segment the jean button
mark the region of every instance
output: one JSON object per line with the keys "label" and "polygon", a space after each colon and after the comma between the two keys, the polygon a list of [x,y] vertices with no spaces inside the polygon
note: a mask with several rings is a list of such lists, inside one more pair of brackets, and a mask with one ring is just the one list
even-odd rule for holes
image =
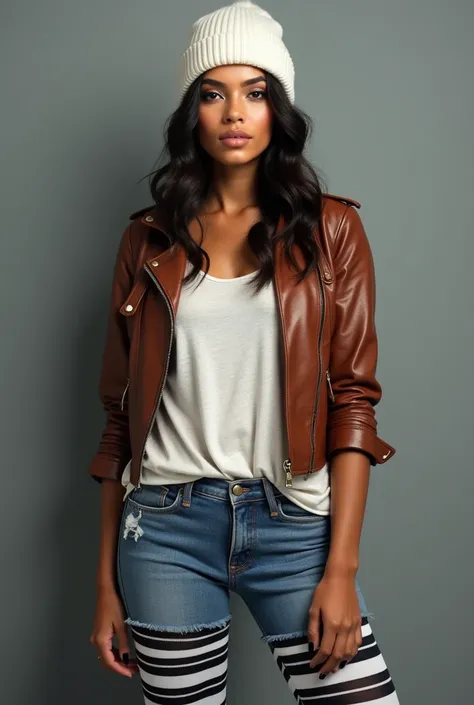
{"label": "jean button", "polygon": [[239,485],[234,485],[232,489],[233,494],[236,495],[240,495],[245,491],[243,487]]}

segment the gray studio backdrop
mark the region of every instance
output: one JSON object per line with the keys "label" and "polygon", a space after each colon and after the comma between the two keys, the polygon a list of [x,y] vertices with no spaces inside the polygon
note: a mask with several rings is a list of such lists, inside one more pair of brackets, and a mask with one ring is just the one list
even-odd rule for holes
{"label": "gray studio backdrop", "polygon": [[[94,608],[94,576],[98,545],[99,485],[85,475],[103,424],[97,389],[114,255],[129,212],[150,202],[145,175],[152,169],[162,144],[162,124],[178,100],[177,63],[194,19],[220,6],[215,0],[59,1],[6,0],[0,4],[1,128],[1,280],[2,578],[2,702],[14,705],[141,703],[140,684],[102,670],[88,641]],[[396,457],[373,471],[363,538],[359,578],[374,618],[373,626],[404,705],[467,703],[471,692],[473,570],[472,566],[473,430],[473,139],[473,49],[474,9],[472,1],[398,0],[266,0],[265,7],[284,25],[284,36],[296,66],[296,100],[316,121],[310,155],[326,176],[330,191],[358,199],[376,263],[379,376],[385,394],[378,410],[379,434],[398,449]],[[243,601],[234,597],[228,703],[289,705],[293,700]]]}

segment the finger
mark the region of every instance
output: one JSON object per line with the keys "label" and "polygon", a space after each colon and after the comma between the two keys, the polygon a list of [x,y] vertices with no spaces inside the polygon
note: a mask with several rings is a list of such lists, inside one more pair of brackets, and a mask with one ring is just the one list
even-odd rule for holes
{"label": "finger", "polygon": [[355,630],[351,630],[348,636],[346,644],[346,652],[344,656],[339,665],[338,670],[342,669],[351,659],[356,654],[357,650],[355,639]]}
{"label": "finger", "polygon": [[[124,621],[118,625],[115,625],[115,631],[117,636],[119,657],[126,666],[130,658],[130,651],[129,646],[128,635],[126,627]],[[124,661],[124,654],[127,657]]]}
{"label": "finger", "polygon": [[319,665],[325,661],[331,654],[333,649],[336,637],[336,632],[331,628],[324,627],[323,635],[320,646],[315,657],[310,660],[310,667],[314,667]]}
{"label": "finger", "polygon": [[355,632],[355,646],[357,650],[358,651],[361,646],[363,642],[362,629],[362,627],[361,620]]}
{"label": "finger", "polygon": [[348,633],[344,631],[338,631],[331,654],[321,668],[319,674],[320,676],[326,674],[326,675],[332,672],[337,668],[345,653],[345,649],[347,640]]}
{"label": "finger", "polygon": [[138,672],[138,666],[136,658],[132,658],[129,652],[121,652],[120,648],[112,647],[113,652],[116,660],[117,661],[133,672]]}
{"label": "finger", "polygon": [[126,676],[131,677],[132,675],[129,668],[122,664],[114,652],[115,647],[111,647],[107,642],[102,642],[98,640],[98,647],[100,659],[103,666],[120,674]]}
{"label": "finger", "polygon": [[315,609],[313,608],[310,615],[307,632],[307,636],[310,650],[314,650],[318,648],[320,639],[320,634],[321,614],[319,608]]}

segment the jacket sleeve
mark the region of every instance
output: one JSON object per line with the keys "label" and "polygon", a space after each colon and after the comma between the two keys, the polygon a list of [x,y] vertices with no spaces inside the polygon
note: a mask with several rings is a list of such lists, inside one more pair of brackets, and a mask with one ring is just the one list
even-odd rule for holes
{"label": "jacket sleeve", "polygon": [[359,214],[352,206],[347,206],[335,237],[333,260],[336,280],[335,319],[331,341],[329,370],[333,399],[328,411],[327,450],[328,459],[339,450],[357,450],[369,455],[371,465],[385,462],[395,453],[395,449],[377,436],[377,424],[374,408],[381,398],[382,390],[376,376],[378,348],[375,320],[375,276],[373,258],[369,242]]}
{"label": "jacket sleeve", "polygon": [[125,317],[118,311],[128,295],[133,284],[133,259],[130,238],[131,224],[124,230],[118,248],[115,264],[109,306],[109,313],[98,389],[99,397],[106,414],[106,419],[98,449],[91,461],[87,473],[100,483],[104,478],[116,480],[120,480],[122,471],[130,459],[131,455],[128,415],[128,405],[125,393],[128,385],[129,351],[129,339]]}

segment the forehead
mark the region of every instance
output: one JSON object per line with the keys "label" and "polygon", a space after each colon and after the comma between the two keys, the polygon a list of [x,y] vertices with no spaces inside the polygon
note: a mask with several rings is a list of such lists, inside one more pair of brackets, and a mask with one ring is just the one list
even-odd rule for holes
{"label": "forehead", "polygon": [[257,67],[245,64],[229,64],[213,68],[203,73],[203,81],[208,80],[214,80],[230,86],[239,86],[252,79],[258,79],[265,80],[265,75],[263,70]]}

